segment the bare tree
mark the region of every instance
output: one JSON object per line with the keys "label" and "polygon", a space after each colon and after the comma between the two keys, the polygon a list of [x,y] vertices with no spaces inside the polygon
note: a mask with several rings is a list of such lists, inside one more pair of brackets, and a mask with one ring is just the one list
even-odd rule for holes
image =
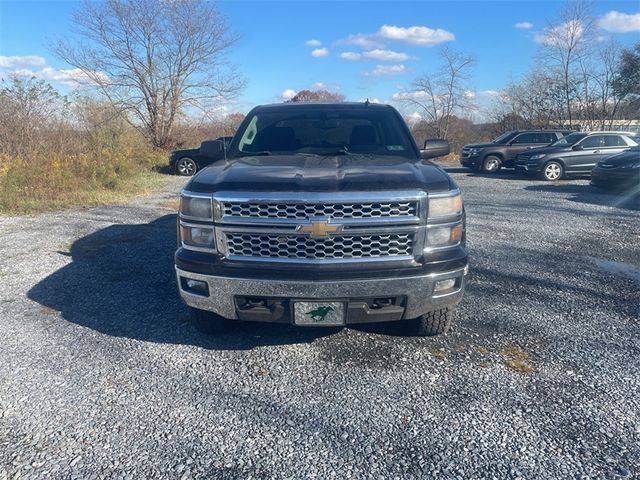
{"label": "bare tree", "polygon": [[54,139],[61,137],[53,132],[65,127],[69,104],[66,98],[58,93],[52,86],[44,81],[33,78],[22,78],[15,76],[7,80],[3,80],[0,84],[0,153],[17,156],[40,148],[47,143],[47,137]]}
{"label": "bare tree", "polygon": [[199,0],[163,1],[151,0],[86,0],[72,16],[79,35],[79,41],[59,40],[53,48],[60,58],[80,71],[83,80],[96,86],[114,106],[129,113],[133,124],[141,125],[153,146],[163,147],[170,141],[172,129],[177,117],[190,109],[207,109],[209,104],[236,96],[243,85],[227,62],[225,55],[235,41],[224,18],[219,14],[214,4]]}
{"label": "bare tree", "polygon": [[345,97],[338,93],[330,92],[326,90],[302,90],[289,100],[286,102],[340,102],[344,101]]}
{"label": "bare tree", "polygon": [[593,129],[604,129],[612,126],[618,111],[619,105],[625,95],[620,96],[614,89],[614,82],[618,74],[621,46],[616,42],[612,40],[607,43],[603,43],[594,48],[594,54],[580,61],[580,72],[582,77],[580,82],[579,97],[580,118],[584,124]]}
{"label": "bare tree", "polygon": [[566,118],[571,126],[573,120],[573,105],[576,101],[578,85],[580,79],[579,70],[580,63],[587,53],[594,40],[597,27],[597,22],[591,11],[591,3],[581,0],[568,0],[553,23],[549,24],[539,37],[541,48],[539,56],[540,63],[545,66],[549,73],[553,73],[558,77],[562,90],[566,112]]}
{"label": "bare tree", "polygon": [[450,120],[454,114],[465,118],[473,108],[473,95],[468,84],[475,60],[473,56],[445,47],[439,52],[442,63],[440,69],[435,72],[426,74],[418,78],[412,83],[410,91],[400,95],[403,102],[411,107],[417,107],[430,128],[430,134],[442,138],[446,138],[448,133]]}

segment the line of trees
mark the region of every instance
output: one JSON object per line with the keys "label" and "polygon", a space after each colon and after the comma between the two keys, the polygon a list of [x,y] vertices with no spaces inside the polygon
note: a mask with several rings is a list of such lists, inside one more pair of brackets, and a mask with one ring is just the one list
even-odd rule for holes
{"label": "line of trees", "polygon": [[540,49],[527,74],[510,82],[504,91],[496,98],[491,115],[492,119],[504,129],[534,127],[560,127],[599,129],[610,129],[621,120],[637,119],[640,114],[640,84],[639,80],[640,42],[629,49],[624,49],[614,40],[605,40],[598,35],[597,24],[588,3],[575,1],[566,3],[555,22],[549,25],[539,36]]}
{"label": "line of trees", "polygon": [[416,139],[420,142],[429,137],[448,138],[456,151],[465,143],[486,139],[511,129],[564,127],[580,129],[610,129],[624,120],[637,120],[640,116],[640,42],[625,50],[616,40],[606,40],[601,36],[589,3],[579,0],[568,0],[554,19],[536,36],[540,46],[529,71],[521,77],[513,80],[500,92],[496,92],[488,112],[485,124],[477,125],[473,121],[479,112],[471,80],[476,61],[472,55],[446,47],[439,51],[439,66],[415,79],[406,90],[395,96],[409,119]]}

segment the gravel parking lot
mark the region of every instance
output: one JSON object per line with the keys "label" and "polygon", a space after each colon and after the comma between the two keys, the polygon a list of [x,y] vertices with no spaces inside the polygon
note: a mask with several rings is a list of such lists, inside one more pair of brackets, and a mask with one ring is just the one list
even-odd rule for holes
{"label": "gravel parking lot", "polygon": [[597,191],[584,178],[553,184],[519,179],[509,172],[488,178],[454,168],[450,169],[466,198],[472,271],[468,290],[452,332],[438,338],[410,338],[391,326],[322,331],[274,325],[244,325],[236,332],[218,337],[202,337],[191,324],[175,289],[172,258],[175,242],[174,202],[182,181],[176,178],[167,192],[126,205],[73,210],[30,217],[0,218],[0,478],[348,478],[636,478],[640,476],[640,210],[637,199],[621,204],[616,196]]}

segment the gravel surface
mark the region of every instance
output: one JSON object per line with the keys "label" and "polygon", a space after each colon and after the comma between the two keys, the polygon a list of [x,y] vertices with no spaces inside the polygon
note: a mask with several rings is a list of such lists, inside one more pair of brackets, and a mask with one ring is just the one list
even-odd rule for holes
{"label": "gravel surface", "polygon": [[582,178],[555,185],[519,179],[509,173],[487,178],[451,168],[466,198],[472,271],[468,290],[452,332],[437,338],[411,338],[388,326],[335,330],[313,330],[274,325],[243,325],[239,331],[217,337],[202,337],[191,324],[174,286],[172,255],[175,244],[175,219],[171,202],[182,183],[176,178],[168,191],[127,205],[73,210],[30,217],[0,218],[0,478],[366,478],[640,478],[640,221],[637,200],[621,205],[617,198],[594,189]]}

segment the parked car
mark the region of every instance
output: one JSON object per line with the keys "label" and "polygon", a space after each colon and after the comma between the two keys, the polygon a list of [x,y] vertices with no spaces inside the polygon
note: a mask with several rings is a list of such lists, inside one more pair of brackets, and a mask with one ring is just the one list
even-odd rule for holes
{"label": "parked car", "polygon": [[460,157],[460,162],[463,166],[487,173],[496,173],[503,167],[513,168],[516,157],[519,153],[535,148],[549,145],[571,132],[567,130],[516,130],[507,132],[488,143],[464,145]]}
{"label": "parked car", "polygon": [[[184,149],[172,151],[169,157],[169,162],[171,171],[178,175],[185,176],[192,176],[198,171],[216,161],[224,158],[224,151],[219,152],[217,156],[210,156],[203,150],[202,146],[194,149]],[[231,141],[232,137],[220,137],[215,141],[223,141],[226,149]]]}
{"label": "parked car", "polygon": [[428,159],[450,153],[447,140],[428,140],[420,151],[400,114],[392,106],[367,103],[289,103],[256,107],[246,116],[227,152],[228,162],[217,162],[191,179],[183,190],[178,220],[179,247],[174,256],[179,291],[200,330],[218,333],[242,321],[285,323],[309,327],[399,321],[415,335],[434,335],[446,332],[453,319],[455,307],[463,296],[468,265],[465,216],[461,193],[453,178]]}
{"label": "parked car", "polygon": [[597,186],[605,188],[614,189],[635,190],[635,193],[640,193],[640,146],[636,146],[624,152],[606,158],[596,164],[591,173],[591,184]]}
{"label": "parked car", "polygon": [[518,155],[515,167],[517,171],[532,175],[538,175],[549,181],[558,181],[568,174],[590,173],[597,162],[607,157],[624,151],[639,144],[639,139],[632,132],[593,132],[591,133],[574,133],[548,147],[536,149]]}

